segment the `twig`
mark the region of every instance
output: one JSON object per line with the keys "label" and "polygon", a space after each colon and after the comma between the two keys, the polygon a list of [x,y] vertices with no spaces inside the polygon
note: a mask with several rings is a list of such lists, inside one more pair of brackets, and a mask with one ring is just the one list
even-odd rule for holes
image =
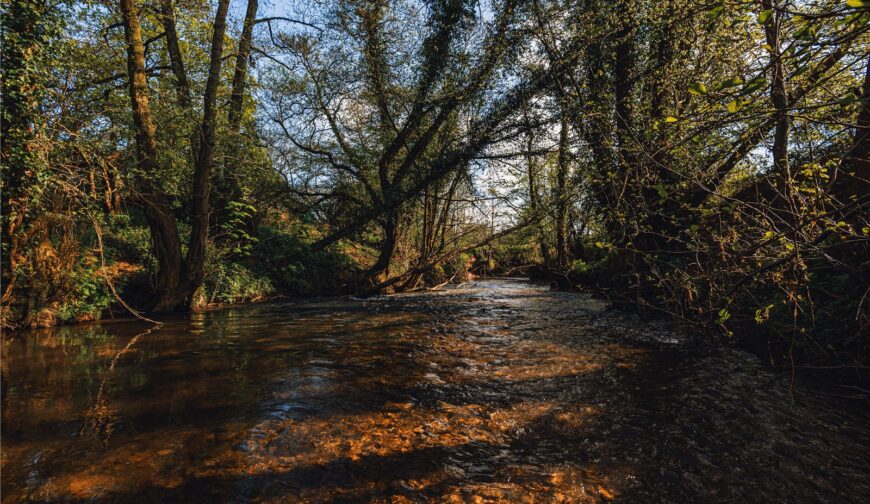
{"label": "twig", "polygon": [[156,325],[155,329],[163,325],[163,323],[146,317],[139,312],[128,305],[119,295],[110,279],[106,269],[101,228],[97,219],[92,215],[90,215],[97,237],[99,254],[100,254],[102,276],[113,295],[120,304],[135,317],[139,319]]}

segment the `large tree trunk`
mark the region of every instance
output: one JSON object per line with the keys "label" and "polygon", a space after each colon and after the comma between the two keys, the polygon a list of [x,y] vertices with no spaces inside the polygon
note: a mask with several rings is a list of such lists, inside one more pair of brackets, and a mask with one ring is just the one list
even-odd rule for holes
{"label": "large tree trunk", "polygon": [[529,117],[527,106],[525,104],[523,110],[527,130],[526,133],[526,150],[525,154],[527,167],[527,171],[529,195],[529,207],[536,220],[536,225],[540,250],[544,267],[549,267],[552,261],[549,252],[549,248],[547,244],[546,233],[543,226],[543,216],[540,215],[541,211],[537,183],[536,165],[534,155],[534,136]]}
{"label": "large tree trunk", "polygon": [[851,168],[847,174],[847,178],[842,191],[844,202],[853,197],[864,197],[870,193],[870,59],[868,59],[861,99],[862,105],[857,120],[853,144],[846,157],[846,163]]}
{"label": "large tree trunk", "polygon": [[154,127],[149,104],[143,45],[140,24],[134,0],[119,0],[127,47],[127,67],[129,83],[129,93],[134,120],[137,157],[142,174],[137,181],[140,185],[139,196],[151,234],[158,265],[156,284],[156,298],[153,309],[162,310],[176,306],[168,307],[166,301],[177,298],[182,270],[182,252],[176,223],[172,214],[168,199],[152,178],[159,172],[159,167]]}
{"label": "large tree trunk", "polygon": [[[141,187],[140,195],[152,237],[158,262],[156,297],[149,310],[158,312],[189,309],[194,294],[201,284],[204,276],[205,251],[208,234],[210,176],[214,153],[216,121],[216,98],[219,81],[228,6],[229,0],[220,0],[214,24],[209,73],[204,96],[203,121],[193,149],[197,153],[192,192],[192,227],[187,257],[183,259],[178,231],[167,197],[152,179],[153,175],[159,172],[156,138],[148,100],[147,80],[141,31],[134,0],[119,0],[127,44],[129,87],[136,132],[137,157],[143,174],[138,182]],[[173,33],[168,35],[172,64],[178,81],[179,99],[182,106],[188,106],[187,97],[188,89],[178,46],[171,3],[163,2],[163,27]]]}
{"label": "large tree trunk", "polygon": [[247,8],[243,26],[243,30],[239,41],[233,78],[228,118],[231,132],[238,133],[240,129],[248,70],[248,60],[250,56],[252,45],[253,27],[255,23],[258,6],[258,0],[248,0]]}
{"label": "large tree trunk", "polygon": [[[586,124],[579,120],[575,125],[575,129],[582,132],[591,151],[593,165],[604,174],[614,169],[613,151],[610,136],[612,126],[609,119],[612,115],[612,107],[611,94],[613,86],[610,78],[611,64],[602,40],[595,40],[585,48],[585,101],[589,110]],[[617,192],[611,179],[608,184],[596,186],[596,198],[602,206],[611,207],[616,203]],[[574,112],[574,116],[579,119],[581,114]]]}
{"label": "large tree trunk", "polygon": [[782,194],[786,195],[791,184],[791,177],[788,150],[790,119],[788,112],[789,105],[783,56],[781,52],[780,29],[783,13],[777,7],[772,0],[761,0],[762,7],[773,11],[765,26],[766,43],[771,47],[771,86],[770,91],[771,103],[775,110],[775,118],[774,141],[772,151],[775,174],[778,187]]}
{"label": "large tree trunk", "polygon": [[560,269],[567,270],[571,259],[568,244],[568,204],[569,198],[567,184],[570,166],[569,151],[569,131],[567,111],[563,110],[561,114],[561,125],[558,156],[558,167],[556,181],[556,220],[557,262]]}
{"label": "large tree trunk", "polygon": [[173,0],[161,0],[161,18],[165,33],[167,50],[169,54],[171,67],[176,80],[176,88],[179,103],[185,110],[189,110],[192,104],[191,102],[190,89],[185,68],[183,62],[176,27],[176,17],[174,7]]}
{"label": "large tree trunk", "polygon": [[398,215],[391,214],[384,217],[381,222],[381,226],[383,233],[383,239],[380,246],[379,255],[377,260],[370,270],[369,277],[372,285],[376,285],[389,279],[391,262],[397,246],[398,238]]}
{"label": "large tree trunk", "polygon": [[192,301],[192,297],[203,281],[206,245],[208,240],[210,179],[213,164],[216,133],[216,116],[217,110],[216,97],[219,84],[226,25],[226,16],[230,0],[220,0],[215,18],[210,58],[209,72],[203,100],[203,118],[201,126],[193,183],[192,202],[192,216],[191,233],[185,269],[185,302]]}
{"label": "large tree trunk", "polygon": [[48,3],[40,0],[28,1],[10,2],[2,18],[2,57],[3,61],[2,90],[2,117],[0,121],[0,156],[3,204],[1,213],[3,250],[0,254],[2,265],[3,304],[12,302],[20,264],[26,261],[27,216],[30,211],[30,189],[36,180],[40,162],[32,145],[36,137],[35,126],[40,123],[38,109],[45,86],[41,83],[37,73],[31,70],[34,59],[42,58],[46,48],[47,36],[43,23],[50,22]]}
{"label": "large tree trunk", "polygon": [[[617,138],[618,160],[619,169],[621,177],[627,177],[629,170],[636,169],[635,162],[636,141],[633,130],[634,99],[636,64],[636,36],[637,23],[633,10],[634,6],[631,1],[626,7],[624,23],[618,35],[619,39],[615,51],[615,63],[614,67],[615,121]],[[623,183],[628,184],[627,179]]]}
{"label": "large tree trunk", "polygon": [[[238,136],[241,130],[245,92],[248,74],[248,61],[252,48],[253,27],[256,21],[258,6],[258,0],[248,0],[247,8],[242,31],[239,41],[232,83],[232,88],[228,113],[228,118],[230,134],[233,136],[232,140],[237,146],[240,142]],[[221,174],[228,192],[227,199],[234,201],[242,200],[243,194],[240,176],[236,171],[227,172],[225,167]]]}

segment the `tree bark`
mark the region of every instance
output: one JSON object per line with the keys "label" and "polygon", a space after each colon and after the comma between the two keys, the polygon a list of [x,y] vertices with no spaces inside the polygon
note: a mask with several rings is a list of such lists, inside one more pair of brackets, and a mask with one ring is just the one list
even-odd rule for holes
{"label": "tree bark", "polygon": [[615,49],[615,63],[614,67],[615,117],[619,171],[623,177],[634,167],[636,157],[632,147],[633,137],[634,93],[635,86],[636,44],[635,40],[637,24],[633,10],[633,4],[625,5],[626,18],[618,36],[618,42]]}
{"label": "tree bark", "polygon": [[771,103],[775,110],[775,117],[774,140],[772,151],[774,167],[778,189],[785,195],[791,183],[791,177],[788,153],[788,147],[790,124],[790,118],[788,114],[789,101],[786,86],[786,78],[780,39],[780,27],[783,15],[772,0],[762,0],[761,3],[764,9],[768,9],[773,12],[765,25],[765,39],[771,50],[771,84],[770,93]]}
{"label": "tree bark", "polygon": [[228,117],[231,133],[238,133],[241,128],[241,120],[243,111],[244,97],[248,73],[248,61],[252,48],[252,36],[258,8],[258,0],[248,0],[247,8],[241,36],[239,41],[234,73],[232,83],[232,89]]}
{"label": "tree bark", "polygon": [[208,238],[209,212],[209,196],[211,185],[211,173],[214,160],[215,139],[216,135],[217,91],[219,85],[229,0],[220,0],[215,18],[210,57],[209,73],[203,100],[203,118],[201,126],[193,183],[192,204],[192,220],[190,242],[186,259],[185,278],[187,284],[184,292],[186,302],[192,301],[192,296],[202,283],[204,276],[205,251]]}
{"label": "tree bark", "polygon": [[369,278],[374,286],[390,278],[390,268],[393,256],[396,249],[398,238],[398,219],[396,215],[391,214],[384,217],[381,222],[381,226],[383,233],[383,240],[380,246],[379,255],[377,260],[370,270]]}
{"label": "tree bark", "polygon": [[561,124],[558,157],[558,167],[556,181],[556,221],[557,263],[560,270],[567,270],[570,262],[570,251],[568,245],[568,193],[567,182],[570,168],[569,149],[569,129],[567,112],[563,109],[561,116]]}
{"label": "tree bark", "polygon": [[183,109],[188,110],[191,108],[191,103],[190,88],[180,48],[176,25],[176,17],[174,7],[173,0],[161,0],[161,17],[166,39],[167,51],[170,57],[170,64],[174,75],[176,79],[176,87],[179,103]]}
{"label": "tree bark", "polygon": [[[607,51],[602,40],[595,40],[585,48],[584,55],[585,65],[585,87],[577,93],[583,91],[589,112],[586,124],[579,122],[575,123],[575,128],[583,133],[591,151],[593,164],[607,177],[614,168],[613,150],[610,138],[612,127],[611,119],[613,112],[611,96],[613,85],[610,78],[612,63],[606,55]],[[595,197],[602,206],[612,207],[617,201],[612,179],[604,183],[598,184]],[[579,113],[573,115],[579,119]],[[587,6],[590,10],[593,6]]]}
{"label": "tree bark", "polygon": [[847,202],[851,197],[860,197],[870,194],[870,58],[868,58],[861,100],[862,104],[857,119],[853,144],[846,157],[846,161],[852,172],[848,174],[848,180],[844,187],[844,198]]}
{"label": "tree bark", "polygon": [[[228,115],[229,129],[233,141],[236,145],[240,144],[238,137],[241,131],[241,124],[243,113],[245,92],[248,74],[248,62],[252,48],[253,28],[255,24],[258,7],[258,0],[248,0],[242,33],[239,40],[233,77]],[[220,175],[224,179],[230,200],[239,202],[243,197],[240,174],[236,171],[228,172],[225,167]]]}
{"label": "tree bark", "polygon": [[[219,82],[229,0],[220,0],[215,18],[208,79],[204,96],[203,118],[199,134],[192,139],[196,159],[192,192],[192,227],[187,256],[183,258],[177,226],[166,196],[151,179],[160,170],[154,124],[149,105],[142,35],[134,0],[119,0],[127,44],[129,89],[136,133],[136,148],[140,169],[144,173],[139,178],[140,194],[154,245],[158,263],[156,297],[148,311],[162,312],[190,308],[194,294],[201,284],[204,276],[204,263],[208,229],[210,177],[214,154],[216,122],[216,99]],[[189,91],[178,48],[171,3],[164,2],[162,6],[164,27],[167,31],[168,44],[174,70],[178,79],[179,99],[182,106],[188,106]]]}
{"label": "tree bark", "polygon": [[141,174],[136,178],[140,186],[139,199],[142,204],[154,246],[154,250],[158,265],[155,294],[156,300],[154,308],[161,309],[166,305],[166,300],[175,298],[179,289],[179,282],[183,267],[181,247],[178,231],[167,196],[156,185],[151,179],[159,172],[159,168],[155,130],[149,104],[143,44],[139,20],[134,0],[119,0],[127,47],[127,68],[129,84],[129,93],[135,128],[136,152]]}
{"label": "tree bark", "polygon": [[30,190],[36,182],[41,163],[33,146],[40,122],[38,108],[42,101],[45,85],[31,68],[33,59],[41,59],[45,53],[48,41],[45,24],[50,23],[53,16],[47,2],[40,0],[19,0],[4,6],[1,29],[3,69],[2,79],[0,129],[0,157],[3,205],[1,215],[3,248],[0,258],[2,273],[0,283],[3,287],[2,302],[7,303],[13,301],[19,267],[23,267],[27,260],[26,246],[30,208]]}
{"label": "tree bark", "polygon": [[537,182],[536,165],[534,157],[534,136],[530,121],[528,109],[528,105],[524,103],[523,110],[524,118],[526,125],[526,148],[525,155],[527,167],[528,186],[529,194],[529,206],[536,222],[536,226],[540,251],[542,257],[543,265],[548,268],[551,264],[551,259],[542,220]]}

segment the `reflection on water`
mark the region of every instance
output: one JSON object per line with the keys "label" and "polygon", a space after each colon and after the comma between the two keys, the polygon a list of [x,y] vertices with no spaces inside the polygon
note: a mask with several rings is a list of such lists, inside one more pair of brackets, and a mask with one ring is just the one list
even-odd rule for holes
{"label": "reflection on water", "polygon": [[366,300],[323,300],[229,308],[170,321],[156,331],[134,322],[63,328],[17,335],[3,343],[2,501],[179,502],[303,501],[448,502],[758,501],[771,502],[861,501],[870,493],[867,415],[789,389],[754,359],[735,350],[699,356],[669,334],[605,309],[596,301],[515,281],[483,281],[452,291]]}

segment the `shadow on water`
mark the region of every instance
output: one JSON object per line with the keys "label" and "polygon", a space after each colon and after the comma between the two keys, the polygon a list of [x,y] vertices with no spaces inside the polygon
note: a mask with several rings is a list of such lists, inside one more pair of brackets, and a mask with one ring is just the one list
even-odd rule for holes
{"label": "shadow on water", "polygon": [[480,281],[458,290],[363,300],[335,299],[238,307],[172,320],[151,334],[135,323],[71,327],[19,335],[3,342],[2,502],[341,502],[515,501],[594,502],[862,502],[870,492],[870,438],[866,405],[837,404],[790,388],[750,356],[730,349],[701,355],[666,330],[605,309],[598,301],[517,281]]}

